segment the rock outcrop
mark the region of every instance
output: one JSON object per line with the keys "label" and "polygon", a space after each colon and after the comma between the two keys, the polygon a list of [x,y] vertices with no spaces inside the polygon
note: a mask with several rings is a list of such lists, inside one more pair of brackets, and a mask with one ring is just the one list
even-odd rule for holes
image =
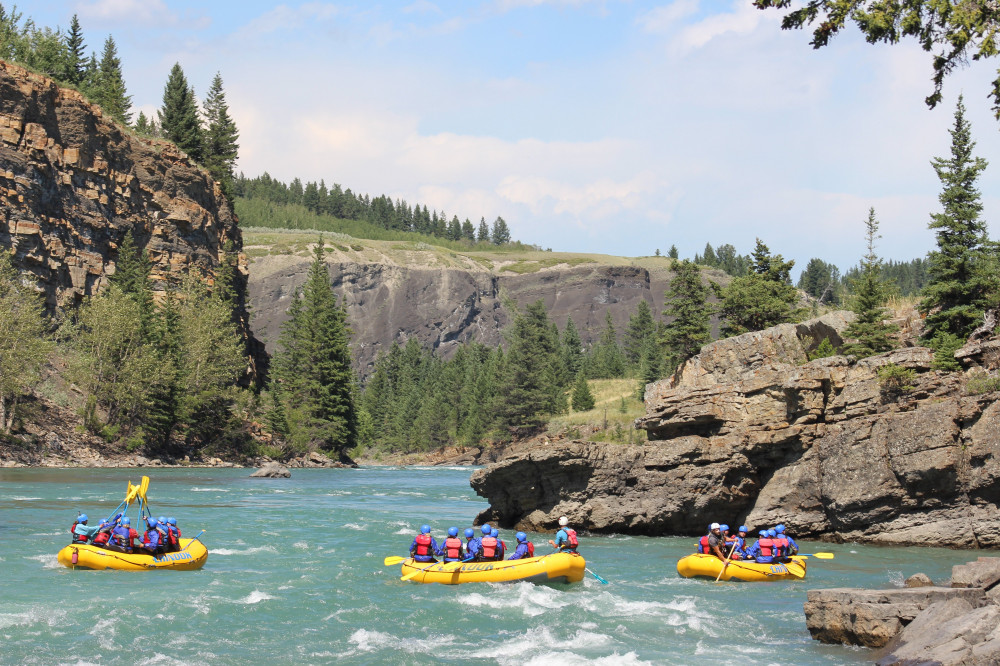
{"label": "rock outcrop", "polygon": [[118,246],[129,232],[150,257],[155,292],[179,282],[184,274],[195,269],[211,284],[227,247],[236,255],[235,291],[238,300],[236,313],[253,359],[261,360],[263,350],[250,333],[246,306],[247,259],[242,252],[242,237],[229,204],[210,175],[169,142],[140,138],[111,121],[78,92],[58,87],[52,80],[0,60],[0,248],[13,248],[16,266],[33,277],[51,312],[79,303],[85,296],[98,292],[114,272]]}
{"label": "rock outcrop", "polygon": [[250,478],[291,478],[291,473],[289,469],[275,462],[270,462],[253,472],[250,476]]}
{"label": "rock outcrop", "polygon": [[[646,300],[653,312],[661,312],[670,275],[666,270],[654,272],[638,266],[593,264],[553,266],[531,273],[493,272],[470,260],[465,268],[424,268],[373,261],[345,261],[337,258],[344,253],[334,252],[326,261],[333,285],[346,308],[352,332],[352,349],[358,371],[367,375],[379,351],[387,351],[394,341],[403,344],[411,337],[447,358],[461,343],[476,341],[492,347],[501,342],[501,332],[508,322],[510,314],[502,305],[507,297],[522,307],[542,298],[551,319],[562,329],[571,315],[585,345],[596,340],[605,328],[605,315],[610,313],[617,330],[623,330],[641,300]],[[305,282],[310,259],[304,256],[284,255],[259,257],[251,263],[250,300],[254,315],[253,328],[273,352],[294,291]],[[433,253],[415,251],[408,253],[414,264],[433,264]],[[718,271],[709,271],[705,276],[724,285],[730,278]]]}
{"label": "rock outcrop", "polygon": [[996,586],[1000,583],[1000,558],[989,557],[954,567],[950,587],[924,586],[908,589],[876,590],[846,589],[810,590],[804,608],[808,628],[813,638],[826,643],[840,643],[883,649],[876,663],[880,666],[892,666],[908,664],[933,664],[940,666],[1000,663],[1000,608]]}
{"label": "rock outcrop", "polygon": [[[706,524],[719,519],[754,526],[784,523],[794,536],[861,542],[976,547],[1000,547],[1000,405],[997,394],[964,395],[962,375],[931,372],[933,354],[928,348],[910,347],[858,361],[838,356],[806,362],[806,352],[827,336],[836,345],[848,319],[837,313],[798,325],[787,325],[712,343],[672,377],[646,387],[646,416],[636,421],[652,441],[641,446],[572,442],[511,449],[493,465],[474,473],[471,486],[492,505],[480,518],[526,529],[549,529],[560,515],[567,515],[578,529],[658,535],[703,533]],[[877,370],[891,364],[914,372],[913,385],[890,391],[880,383]]]}

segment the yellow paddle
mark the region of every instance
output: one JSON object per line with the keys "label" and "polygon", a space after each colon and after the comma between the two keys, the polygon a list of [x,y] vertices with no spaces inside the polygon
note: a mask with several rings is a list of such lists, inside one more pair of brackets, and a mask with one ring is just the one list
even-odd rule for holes
{"label": "yellow paddle", "polygon": [[409,580],[414,577],[418,574],[426,571],[440,563],[434,562],[428,566],[422,569],[419,569],[405,575],[400,578],[401,581],[405,581]]}
{"label": "yellow paddle", "polygon": [[834,554],[827,552],[821,552],[819,553],[807,554],[801,553],[797,553],[796,556],[803,557],[814,557],[820,559],[834,559]]}
{"label": "yellow paddle", "polygon": [[146,494],[150,481],[148,476],[143,476],[141,479],[141,483],[137,494],[143,501],[148,503],[148,500],[146,498]]}
{"label": "yellow paddle", "polygon": [[726,560],[716,579],[717,583],[721,578],[721,576],[725,571],[729,564],[731,558],[736,546],[737,541],[734,541],[731,548]]}
{"label": "yellow paddle", "polygon": [[387,556],[384,560],[384,566],[392,566],[400,563],[404,561],[409,558],[397,556]]}

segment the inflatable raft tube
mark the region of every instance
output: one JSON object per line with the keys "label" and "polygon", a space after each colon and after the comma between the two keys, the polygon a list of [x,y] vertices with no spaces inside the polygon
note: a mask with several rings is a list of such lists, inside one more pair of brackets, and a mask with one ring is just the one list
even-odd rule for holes
{"label": "inflatable raft tube", "polygon": [[[525,559],[488,562],[468,562],[459,566],[455,563],[438,563],[408,579],[418,583],[458,584],[480,582],[504,582],[525,580],[538,583],[551,582],[579,582],[584,578],[586,562],[582,555],[571,553],[556,553],[549,555]],[[427,563],[417,562],[410,558],[401,563],[401,575],[406,575],[427,567]]]}
{"label": "inflatable raft tube", "polygon": [[[753,561],[731,560],[719,580],[737,580],[751,582],[785,580],[799,580],[804,578],[806,573],[806,560],[802,557],[792,556],[789,562],[759,563]],[[715,580],[723,569],[724,563],[712,554],[693,554],[678,560],[677,571],[682,577],[703,577]]]}
{"label": "inflatable raft tube", "polygon": [[169,553],[155,557],[145,553],[123,553],[88,544],[75,544],[69,545],[60,550],[57,556],[59,563],[68,567],[100,570],[109,569],[139,571],[156,569],[193,570],[202,568],[207,560],[208,550],[201,541],[182,538],[180,542],[181,551]]}

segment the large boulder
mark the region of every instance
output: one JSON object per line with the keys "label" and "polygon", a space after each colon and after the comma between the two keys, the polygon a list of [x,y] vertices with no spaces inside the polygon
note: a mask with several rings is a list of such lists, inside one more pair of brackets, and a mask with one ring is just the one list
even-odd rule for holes
{"label": "large boulder", "polygon": [[249,478],[291,478],[291,472],[285,467],[275,462],[269,462],[251,474]]}

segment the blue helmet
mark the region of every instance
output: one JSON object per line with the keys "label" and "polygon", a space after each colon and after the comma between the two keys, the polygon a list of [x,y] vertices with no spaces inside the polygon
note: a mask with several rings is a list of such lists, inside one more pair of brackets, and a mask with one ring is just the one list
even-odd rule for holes
{"label": "blue helmet", "polygon": [[727,524],[724,524],[720,525],[720,530],[723,531],[727,531],[729,530],[729,526]]}
{"label": "blue helmet", "polygon": [[167,523],[175,526],[177,522],[175,517],[168,517],[167,519]]}
{"label": "blue helmet", "polygon": [[738,532],[748,532],[748,528],[744,525],[740,525],[738,529]]}
{"label": "blue helmet", "polygon": [[82,514],[82,513],[78,515],[77,521],[81,523],[84,523],[88,521],[88,516],[85,514]]}
{"label": "blue helmet", "polygon": [[495,538],[499,536],[498,530],[496,528],[492,528],[491,531],[490,536]]}
{"label": "blue helmet", "polygon": [[473,529],[471,528],[466,528],[464,531],[464,536],[467,538],[471,538],[473,537],[475,533]]}
{"label": "blue helmet", "polygon": [[779,524],[774,528],[776,533],[782,533],[785,531],[785,527],[783,524]]}
{"label": "blue helmet", "polygon": [[526,534],[523,532],[517,532],[515,536],[516,540],[519,542],[525,542],[527,538]]}
{"label": "blue helmet", "polygon": [[130,525],[130,518],[126,516],[121,519],[121,525],[126,526]]}
{"label": "blue helmet", "polygon": [[456,527],[449,527],[448,531],[447,532],[450,537],[456,537],[458,534],[458,528]]}
{"label": "blue helmet", "polygon": [[155,519],[150,516],[150,517],[147,518],[147,523],[149,528],[154,528],[156,527],[158,523],[156,519]]}
{"label": "blue helmet", "polygon": [[157,519],[158,524],[159,523],[162,524],[166,524],[167,522],[167,518],[162,516]]}
{"label": "blue helmet", "polygon": [[759,531],[758,535],[763,538],[768,536],[767,530],[763,530],[763,529]]}
{"label": "blue helmet", "polygon": [[482,534],[487,536],[491,534],[492,529],[490,525],[488,524],[484,524],[481,528],[481,530]]}
{"label": "blue helmet", "polygon": [[425,524],[423,525],[422,525],[420,529],[421,533],[426,534],[430,532],[431,531],[431,527],[429,525]]}
{"label": "blue helmet", "polygon": [[767,530],[767,536],[771,537],[772,538],[776,536],[776,533],[774,529],[771,529]]}

